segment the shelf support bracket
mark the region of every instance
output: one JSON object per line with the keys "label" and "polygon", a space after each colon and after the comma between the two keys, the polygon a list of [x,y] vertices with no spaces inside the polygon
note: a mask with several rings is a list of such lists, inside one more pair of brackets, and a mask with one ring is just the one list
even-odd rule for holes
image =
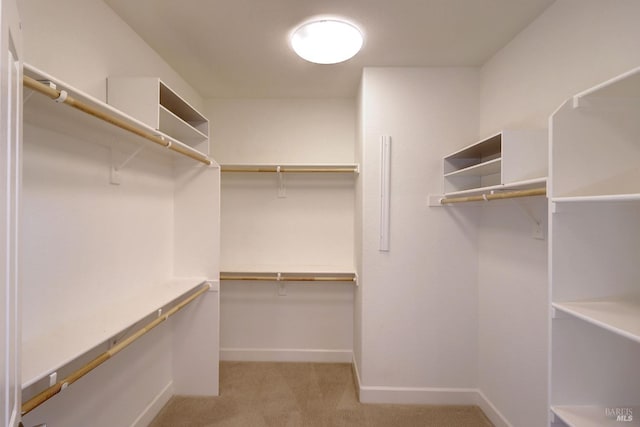
{"label": "shelf support bracket", "polygon": [[527,205],[521,200],[512,199],[515,204],[520,207],[523,212],[532,220],[534,226],[532,235],[536,239],[541,240],[545,240],[544,234],[543,225],[542,221],[538,219]]}
{"label": "shelf support bracket", "polygon": [[[110,181],[111,185],[121,185],[121,180],[120,171],[125,168],[128,163],[132,160],[146,147],[141,146],[136,150],[117,166],[112,164],[111,170]],[[113,158],[113,151],[112,156]]]}

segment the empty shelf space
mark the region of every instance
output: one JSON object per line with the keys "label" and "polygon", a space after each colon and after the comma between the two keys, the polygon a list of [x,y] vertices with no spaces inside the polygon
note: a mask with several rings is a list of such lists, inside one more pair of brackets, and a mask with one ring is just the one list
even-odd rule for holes
{"label": "empty shelf space", "polygon": [[[622,425],[636,426],[640,425],[640,421],[636,413],[640,412],[640,407],[625,407],[583,406],[552,406],[551,411],[566,424],[570,427],[618,427]],[[623,417],[628,409],[634,415],[633,422],[625,421],[617,418],[619,413]]]}
{"label": "empty shelf space", "polygon": [[497,158],[492,160],[491,160],[448,173],[444,175],[446,179],[447,178],[459,176],[483,176],[496,174],[500,173],[501,169],[501,158]]}
{"label": "empty shelf space", "polygon": [[600,299],[558,303],[551,304],[555,309],[590,323],[627,338],[640,343],[640,299],[636,296],[624,299],[620,298]]}
{"label": "empty shelf space", "polygon": [[38,336],[24,341],[22,347],[22,387],[25,388],[63,367],[89,351],[123,333],[140,321],[189,293],[205,282],[206,278],[177,278],[169,280],[161,285],[152,287],[134,297],[121,301],[117,304],[96,309],[89,318],[78,319],[63,325],[52,325]]}
{"label": "empty shelf space", "polygon": [[500,133],[479,142],[473,144],[449,155],[444,158],[445,166],[445,174],[485,162],[500,157],[502,142],[502,134]]}
{"label": "empty shelf space", "polygon": [[202,132],[190,124],[186,122],[171,111],[160,105],[159,108],[160,131],[168,135],[172,135],[177,139],[189,145],[191,145],[206,141],[208,137]]}
{"label": "empty shelf space", "polygon": [[159,81],[159,105],[169,111],[170,111],[182,120],[194,127],[207,123],[207,119],[190,105],[187,101],[174,92],[161,81]]}

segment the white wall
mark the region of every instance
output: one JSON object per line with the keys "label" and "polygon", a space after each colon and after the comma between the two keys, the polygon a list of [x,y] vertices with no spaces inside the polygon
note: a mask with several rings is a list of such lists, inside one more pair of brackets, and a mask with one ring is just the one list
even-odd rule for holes
{"label": "white wall", "polygon": [[[481,68],[481,101],[479,135],[484,136],[503,128],[535,127],[546,128],[549,116],[568,97],[627,70],[640,65],[640,2],[633,0],[558,0]],[[546,243],[531,238],[532,221],[514,202],[483,209],[479,237],[479,388],[513,426],[540,426],[547,424],[548,408],[547,375],[548,363],[548,304]],[[546,204],[539,199],[525,202],[538,218],[543,218]]]}
{"label": "white wall", "polygon": [[[109,185],[109,173],[112,157],[121,160],[131,153],[126,145],[110,151],[113,135],[90,134],[69,124],[53,130],[39,123],[25,124],[24,145],[22,271],[22,302],[23,336],[27,338],[58,329],[66,322],[80,322],[98,306],[106,307],[173,276],[175,269],[185,268],[186,262],[175,262],[174,245],[183,241],[175,238],[174,220],[185,213],[177,199],[190,198],[176,186],[172,160],[147,149],[128,164],[120,186]],[[24,29],[25,61],[101,100],[106,98],[106,78],[111,75],[157,75],[196,105],[203,103],[193,89],[100,0],[67,0],[56,2],[25,0],[19,4]],[[114,425],[131,425],[138,420],[144,426],[172,393],[174,374],[180,370],[171,364],[175,345],[171,332],[179,326],[174,321],[170,327],[162,327],[140,341],[25,418],[29,426],[45,420],[49,426]],[[206,244],[200,257],[210,254],[211,264],[196,273],[214,276],[216,248]],[[208,294],[201,305],[216,308],[218,295]],[[217,380],[217,365],[202,376]],[[213,198],[205,211],[210,213],[218,204]],[[197,315],[191,308],[182,318]],[[210,393],[217,387],[211,384],[206,390]],[[181,378],[181,390],[188,390]],[[217,311],[209,318],[214,322]],[[212,335],[209,344],[218,339]],[[193,373],[182,371],[183,377]]]}
{"label": "white wall", "polygon": [[[339,271],[354,271],[354,189],[356,177],[342,174],[302,175],[293,174],[285,175],[286,198],[278,198],[278,182],[275,174],[247,174],[225,173],[222,178],[221,211],[221,271],[305,272]],[[240,360],[291,360],[350,361],[352,349],[353,307],[353,284],[286,284],[287,296],[278,296],[276,282],[243,283],[231,281],[223,283],[221,295],[221,346],[223,359]],[[245,163],[354,163],[355,101],[351,99],[209,99],[207,103],[207,113],[212,119],[212,150],[216,159],[222,164]]]}
{"label": "white wall", "polygon": [[[477,299],[476,278],[477,268],[476,223],[477,211],[427,207],[427,195],[441,193],[442,156],[474,140],[477,128],[479,74],[476,68],[421,69],[417,68],[365,68],[363,76],[361,99],[362,140],[358,155],[362,164],[359,193],[362,215],[357,234],[363,239],[355,245],[362,248],[356,319],[358,351],[355,358],[360,378],[360,392],[362,401],[441,402],[471,402],[468,390],[476,385],[477,329]],[[389,252],[378,252],[380,135],[390,135],[392,140],[391,189],[391,248]]]}
{"label": "white wall", "polygon": [[111,76],[148,76],[159,77],[176,92],[198,109],[202,108],[202,100],[195,90],[191,87],[153,50],[101,0],[63,0],[54,2],[43,0],[19,0],[19,10],[23,25],[25,61],[101,100],[106,101],[106,77]]}

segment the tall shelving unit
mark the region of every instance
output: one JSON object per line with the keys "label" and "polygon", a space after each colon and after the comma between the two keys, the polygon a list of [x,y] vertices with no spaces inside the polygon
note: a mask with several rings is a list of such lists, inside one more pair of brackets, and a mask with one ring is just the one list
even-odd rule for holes
{"label": "tall shelving unit", "polygon": [[[141,326],[161,317],[196,293],[203,296],[167,327],[173,343],[170,356],[159,356],[172,366],[172,388],[176,393],[214,395],[218,392],[218,338],[219,286],[218,282],[219,200],[219,166],[205,153],[107,104],[40,70],[25,64],[25,84],[34,89],[25,89],[24,195],[23,245],[25,252],[22,269],[23,325],[22,361],[23,401],[28,400],[95,357],[129,339]],[[207,354],[205,358],[193,358],[192,352]],[[201,132],[204,144],[208,143],[207,136]],[[114,170],[120,174],[114,181]]]}
{"label": "tall shelving unit", "polygon": [[552,424],[561,426],[596,427],[637,425],[640,415],[640,272],[640,228],[637,223],[640,216],[640,89],[640,67],[575,96],[563,104],[550,118],[551,151],[550,188],[550,276],[552,317],[551,326],[551,396]]}

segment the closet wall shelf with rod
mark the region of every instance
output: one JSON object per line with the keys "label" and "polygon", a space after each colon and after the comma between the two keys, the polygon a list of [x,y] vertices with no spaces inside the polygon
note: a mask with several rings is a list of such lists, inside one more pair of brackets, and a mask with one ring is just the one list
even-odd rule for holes
{"label": "closet wall shelf with rod", "polygon": [[320,273],[300,272],[229,272],[225,271],[220,273],[220,281],[266,281],[289,282],[352,282],[357,283],[357,275],[354,273],[340,273],[324,272]]}
{"label": "closet wall shelf with rod", "polygon": [[475,202],[487,202],[493,200],[498,200],[527,197],[546,196],[546,178],[540,178],[531,180],[519,182],[508,185],[498,185],[489,187],[443,194],[444,195],[429,195],[429,206],[434,207],[452,204]]}
{"label": "closet wall shelf with rod", "polygon": [[[156,147],[161,147],[204,164],[212,166],[217,166],[216,162],[203,153],[170,136],[163,133],[103,102],[43,72],[32,66],[24,64],[24,72],[23,85],[27,88],[44,95],[58,103],[63,103],[92,117],[116,127],[145,140],[153,142]],[[46,112],[37,116],[50,121],[59,119],[50,107],[40,105],[38,101],[26,97],[25,108],[46,108]],[[29,119],[36,114],[25,114],[25,119]],[[79,117],[74,117],[73,121],[78,125]],[[65,114],[61,111],[56,114]]]}
{"label": "closet wall shelf with rod", "polygon": [[33,410],[96,368],[114,356],[166,320],[211,289],[210,283],[203,283],[197,287],[193,289],[178,302],[174,306],[162,308],[157,311],[157,317],[136,330],[120,341],[116,343],[111,343],[112,347],[95,357],[87,363],[26,401],[22,405],[22,416]]}
{"label": "closet wall shelf with rod", "polygon": [[51,387],[51,379],[64,377],[76,371],[99,353],[108,351],[130,338],[132,330],[145,323],[153,321],[167,313],[174,307],[204,289],[218,292],[218,284],[209,282],[204,278],[176,278],[159,285],[151,287],[116,304],[94,309],[90,316],[65,324],[51,325],[37,336],[25,338],[22,345],[22,378],[23,402]]}
{"label": "closet wall shelf with rod", "polygon": [[225,164],[221,166],[221,172],[250,173],[342,173],[359,174],[359,165],[355,164],[270,164]]}

